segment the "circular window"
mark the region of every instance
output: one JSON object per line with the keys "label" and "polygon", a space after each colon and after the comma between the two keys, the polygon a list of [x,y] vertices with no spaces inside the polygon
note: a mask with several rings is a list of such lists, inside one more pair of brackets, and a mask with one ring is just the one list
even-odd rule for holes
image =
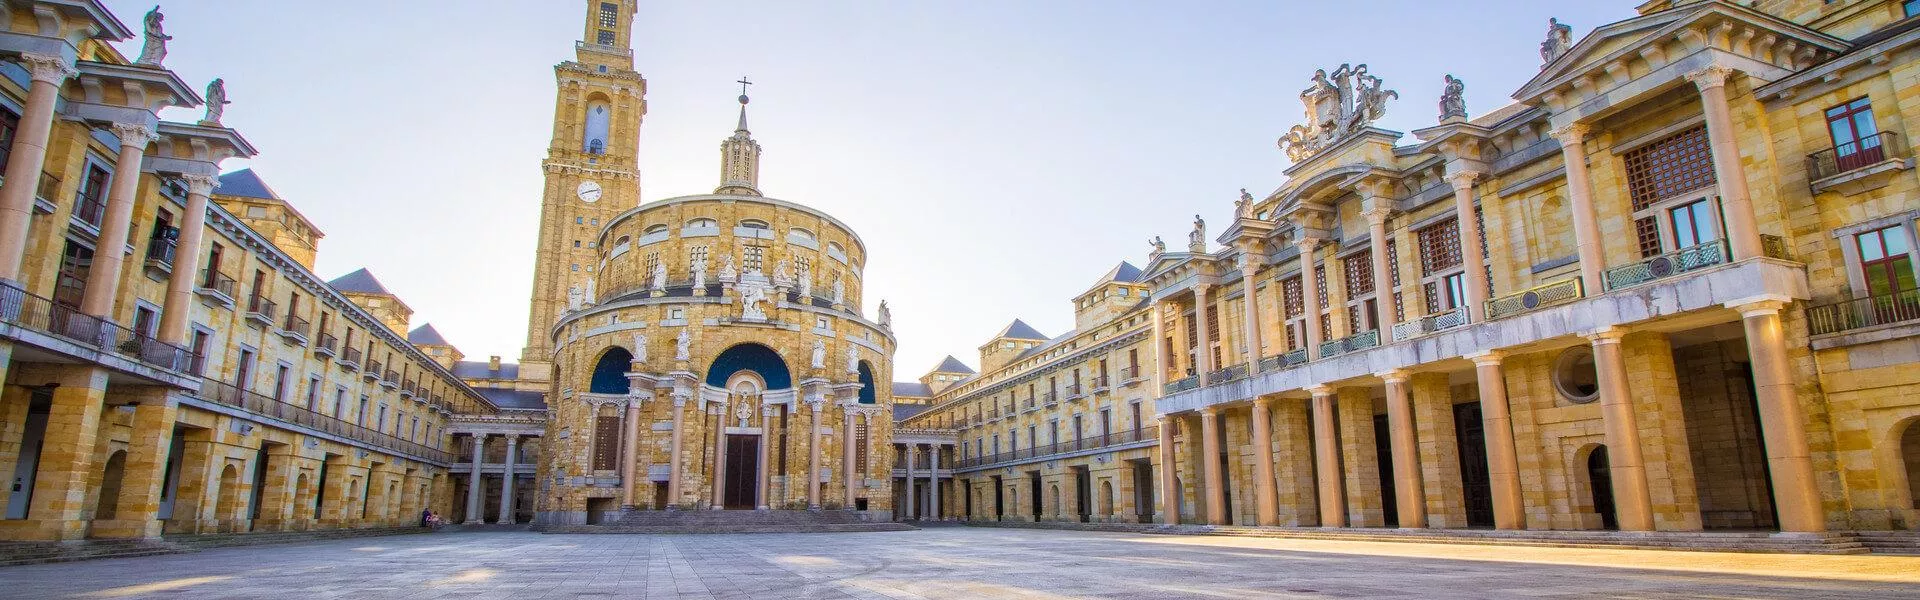
{"label": "circular window", "polygon": [[1599,389],[1594,359],[1591,348],[1586,346],[1576,346],[1563,351],[1555,363],[1553,370],[1553,380],[1556,388],[1563,397],[1575,403],[1588,403],[1597,399]]}

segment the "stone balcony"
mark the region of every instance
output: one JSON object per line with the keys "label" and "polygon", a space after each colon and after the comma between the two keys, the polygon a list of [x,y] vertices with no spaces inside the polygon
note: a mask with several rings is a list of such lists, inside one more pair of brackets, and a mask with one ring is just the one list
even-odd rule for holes
{"label": "stone balcony", "polygon": [[1406,340],[1259,373],[1243,379],[1169,393],[1155,402],[1159,414],[1178,413],[1245,401],[1258,396],[1301,390],[1317,385],[1332,385],[1395,369],[1405,369],[1462,358],[1467,355],[1494,350],[1523,351],[1551,340],[1572,338],[1600,328],[1665,322],[1683,316],[1763,299],[1803,300],[1809,297],[1804,265],[1774,258],[1755,258],[1708,267],[1490,321],[1463,325]]}

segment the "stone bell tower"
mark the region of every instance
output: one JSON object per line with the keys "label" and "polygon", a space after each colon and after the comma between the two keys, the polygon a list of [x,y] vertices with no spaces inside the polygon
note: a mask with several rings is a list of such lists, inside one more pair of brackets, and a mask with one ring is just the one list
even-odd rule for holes
{"label": "stone bell tower", "polygon": [[646,110],[644,78],[634,69],[630,40],[636,0],[586,0],[582,39],[575,43],[575,59],[555,65],[557,91],[551,139],[547,157],[542,163],[545,180],[526,345],[521,356],[520,376],[525,386],[536,389],[551,378],[551,327],[568,307],[569,292],[585,294],[598,272],[598,233],[610,218],[639,204],[637,160],[639,130]]}

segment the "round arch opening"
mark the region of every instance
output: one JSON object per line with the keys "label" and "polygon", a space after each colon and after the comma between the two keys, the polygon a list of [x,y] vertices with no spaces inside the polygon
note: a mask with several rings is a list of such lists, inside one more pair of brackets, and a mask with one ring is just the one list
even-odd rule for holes
{"label": "round arch opening", "polygon": [[877,404],[877,391],[874,374],[870,364],[865,360],[858,362],[857,369],[858,381],[861,385],[858,395],[858,402],[862,404]]}
{"label": "round arch opening", "polygon": [[595,366],[589,386],[589,393],[608,394],[625,394],[630,392],[630,381],[625,375],[631,369],[632,357],[631,353],[623,347],[615,346],[601,355]]}
{"label": "round arch opening", "polygon": [[733,375],[741,371],[753,371],[764,383],[766,391],[792,388],[791,375],[784,361],[777,352],[766,346],[755,343],[743,343],[731,347],[721,353],[710,365],[705,380],[707,385],[725,389]]}

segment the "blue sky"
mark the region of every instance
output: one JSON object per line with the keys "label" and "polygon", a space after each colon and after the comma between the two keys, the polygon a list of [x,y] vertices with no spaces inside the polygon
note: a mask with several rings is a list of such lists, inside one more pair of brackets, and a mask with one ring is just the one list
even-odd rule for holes
{"label": "blue sky", "polygon": [[[633,42],[637,69],[648,79],[648,109],[641,136],[642,201],[711,191],[718,179],[718,144],[732,129],[739,76],[753,78],[752,128],[764,149],[761,190],[830,212],[857,230],[870,247],[865,306],[889,300],[899,341],[895,379],[913,380],[948,353],[977,366],[977,346],[1016,316],[1053,336],[1072,328],[1071,299],[1121,259],[1144,267],[1148,238],[1159,234],[1178,246],[1196,212],[1220,229],[1241,186],[1261,195],[1285,183],[1276,138],[1302,119],[1297,95],[1314,69],[1361,62],[1400,94],[1378,126],[1404,132],[1434,124],[1443,74],[1464,78],[1473,115],[1500,107],[1537,69],[1548,16],[1572,24],[1577,35],[1633,15],[1632,0],[1572,1],[1123,2],[986,0],[965,2],[641,0]],[[430,321],[475,361],[496,353],[515,361],[523,344],[542,180],[539,165],[551,134],[554,64],[571,58],[587,2],[572,0],[461,0],[456,2],[177,0],[164,6],[172,41],[166,65],[197,86],[224,76],[233,103],[223,119],[261,149],[257,159],[225,163],[228,170],[251,166],[324,231],[317,271],[328,278],[367,266],[415,310],[414,326]],[[107,0],[124,22],[135,28],[151,3]]]}

